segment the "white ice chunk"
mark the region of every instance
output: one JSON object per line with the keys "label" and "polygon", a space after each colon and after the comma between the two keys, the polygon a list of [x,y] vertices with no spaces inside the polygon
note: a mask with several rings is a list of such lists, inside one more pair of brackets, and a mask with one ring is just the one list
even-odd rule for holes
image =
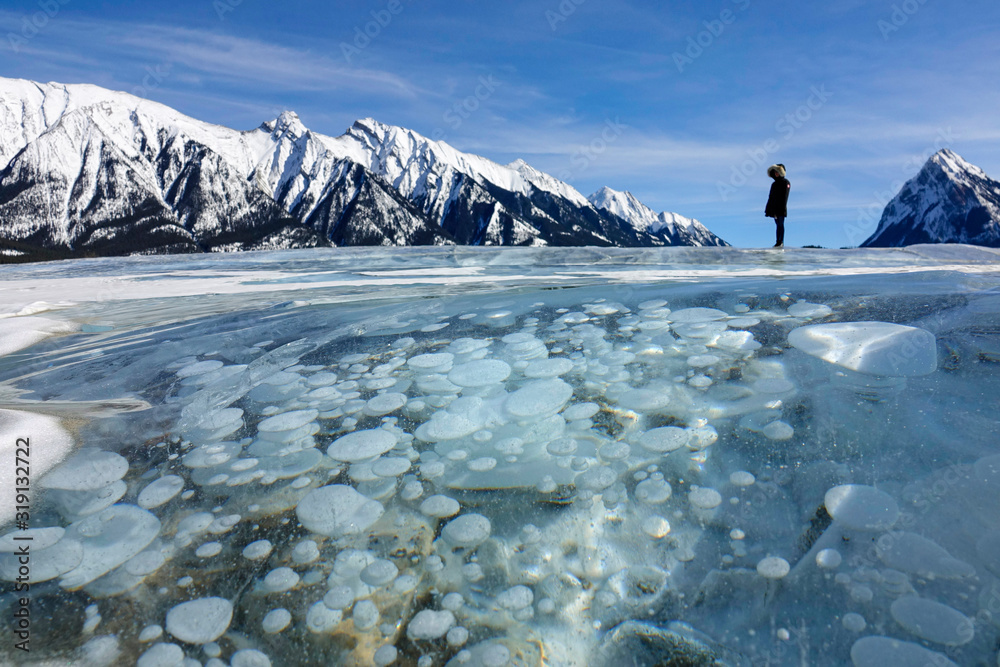
{"label": "white ice chunk", "polygon": [[[54,417],[16,410],[0,409],[0,489],[14,489],[22,484],[16,483],[16,478],[22,476],[17,470],[16,458],[18,454],[17,449],[21,447],[23,456],[25,447],[29,448],[30,470],[32,478],[41,481],[43,475],[55,466],[70,452],[74,445],[73,437],[61,426],[60,420]],[[2,502],[0,506],[0,527],[13,519],[18,511],[14,502]],[[44,447],[31,447],[32,443],[44,443]]]}
{"label": "white ice chunk", "polygon": [[870,375],[902,377],[927,375],[935,371],[937,366],[935,335],[924,329],[882,322],[841,322],[800,327],[789,333],[788,340],[790,344],[807,354],[851,370]]}

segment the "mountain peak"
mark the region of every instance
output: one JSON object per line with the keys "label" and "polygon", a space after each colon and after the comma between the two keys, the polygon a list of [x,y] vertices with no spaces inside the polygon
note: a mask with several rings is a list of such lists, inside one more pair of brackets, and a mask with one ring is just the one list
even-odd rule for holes
{"label": "mountain peak", "polygon": [[988,177],[982,169],[972,164],[945,147],[930,157],[916,176],[905,183],[897,195],[886,205],[876,231],[862,243],[862,247],[897,247],[921,243],[964,243],[1000,247],[1000,183]]}
{"label": "mountain peak", "polygon": [[982,178],[986,177],[985,173],[979,168],[963,159],[963,158],[947,148],[942,148],[938,152],[931,156],[925,164],[924,169],[936,168],[952,179],[970,174]]}
{"label": "mountain peak", "polygon": [[280,113],[276,119],[264,122],[260,127],[265,131],[276,136],[289,135],[297,137],[300,136],[308,131],[295,111],[285,110]]}
{"label": "mountain peak", "polygon": [[698,221],[672,212],[657,213],[643,203],[629,191],[618,191],[605,186],[591,195],[588,199],[597,208],[613,214],[627,221],[636,229],[653,234],[660,234],[672,240],[685,238],[685,244],[696,245],[726,245],[726,243],[714,235]]}

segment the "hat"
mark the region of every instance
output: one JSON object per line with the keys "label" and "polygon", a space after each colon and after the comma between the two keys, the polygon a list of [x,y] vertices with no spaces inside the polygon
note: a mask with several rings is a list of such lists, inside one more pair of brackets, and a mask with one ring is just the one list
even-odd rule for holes
{"label": "hat", "polygon": [[774,165],[770,166],[767,171],[767,175],[772,177],[776,174],[780,177],[784,177],[786,172],[784,165],[779,163]]}

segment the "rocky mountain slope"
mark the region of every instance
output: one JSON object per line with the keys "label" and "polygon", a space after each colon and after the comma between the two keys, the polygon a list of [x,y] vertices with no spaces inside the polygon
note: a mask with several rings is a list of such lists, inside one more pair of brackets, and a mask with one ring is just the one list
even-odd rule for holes
{"label": "rocky mountain slope", "polygon": [[[424,137],[415,132],[368,119],[358,120],[339,138],[311,132],[292,111],[249,131],[239,131],[198,121],[158,103],[89,85],[47,84],[0,78],[0,250],[5,258],[33,259],[66,256],[250,250],[335,245],[423,245],[427,244],[656,246],[663,245],[726,245],[699,223],[670,213],[661,219],[627,194],[604,190],[588,199],[570,186],[519,161],[505,166]],[[613,203],[627,195],[630,207]]]}

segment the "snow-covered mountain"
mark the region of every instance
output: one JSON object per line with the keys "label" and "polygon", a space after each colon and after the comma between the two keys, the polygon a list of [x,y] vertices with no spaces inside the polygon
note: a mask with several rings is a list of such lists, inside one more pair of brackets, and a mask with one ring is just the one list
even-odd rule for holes
{"label": "snow-covered mountain", "polygon": [[630,211],[614,211],[595,205],[571,186],[518,161],[506,166],[423,137],[415,132],[368,119],[359,120],[339,138],[311,132],[292,111],[249,131],[239,131],[194,120],[164,105],[90,85],[66,85],[0,78],[0,238],[7,250],[33,257],[172,252],[222,251],[327,245],[416,245],[420,244],[653,246],[722,244],[718,237],[676,234],[663,226],[652,228]]}
{"label": "snow-covered mountain", "polygon": [[682,216],[676,213],[666,212],[657,213],[637,199],[632,193],[617,191],[607,187],[603,187],[588,198],[595,207],[629,221],[635,229],[663,238],[668,245],[719,246],[729,245],[724,241],[712,233],[699,221]]}
{"label": "snow-covered mountain", "polygon": [[930,158],[915,177],[907,182],[885,208],[875,233],[863,243],[861,247],[895,247],[923,243],[960,243],[1000,247],[1000,182],[990,178],[979,168],[969,163],[948,149],[942,149]]}

